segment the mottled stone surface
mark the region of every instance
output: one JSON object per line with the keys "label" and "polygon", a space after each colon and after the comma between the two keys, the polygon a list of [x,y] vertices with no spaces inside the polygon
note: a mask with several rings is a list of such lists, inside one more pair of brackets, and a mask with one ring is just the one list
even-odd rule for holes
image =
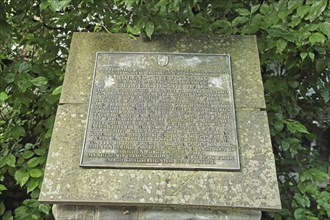
{"label": "mottled stone surface", "polygon": [[54,205],[53,210],[54,216],[56,220],[80,220],[84,219],[103,220],[175,220],[245,220],[259,220],[261,217],[261,211],[243,210],[226,210],[204,209],[195,209],[173,208],[152,208],[124,207],[102,206],[87,206],[65,205]]}
{"label": "mottled stone surface", "polygon": [[[261,111],[265,106],[262,83],[260,75],[258,54],[255,37],[248,36],[226,37],[211,37],[173,36],[156,38],[152,41],[145,41],[141,39],[132,39],[123,34],[101,34],[80,33],[74,34],[62,93],[57,115],[46,167],[44,180],[40,196],[40,201],[54,203],[107,204],[141,206],[198,207],[233,207],[263,210],[275,210],[281,208],[274,161],[269,134],[267,116],[265,111]],[[137,51],[180,52],[227,53],[231,55],[232,68],[241,166],[241,170],[233,172],[227,171],[201,171],[165,170],[109,169],[92,169],[79,167],[80,158],[86,121],[87,109],[96,51]]]}
{"label": "mottled stone surface", "polygon": [[250,107],[265,108],[262,80],[260,73],[260,66],[255,36],[220,37],[222,36],[198,36],[194,37],[187,35],[154,36],[152,41],[145,40],[140,38],[134,39],[130,38],[127,34],[83,33],[78,33],[73,36],[73,40],[70,47],[70,56],[67,65],[65,79],[60,102],[63,103],[84,103],[88,102],[96,54],[96,52],[106,51],[111,52],[161,52],[194,53],[203,53],[230,54],[233,74],[235,103],[237,107]]}

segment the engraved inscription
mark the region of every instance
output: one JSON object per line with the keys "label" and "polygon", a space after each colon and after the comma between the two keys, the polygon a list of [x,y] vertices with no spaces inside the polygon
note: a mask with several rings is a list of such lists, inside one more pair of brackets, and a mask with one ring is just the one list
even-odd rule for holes
{"label": "engraved inscription", "polygon": [[165,168],[200,169],[239,169],[239,161],[236,126],[234,105],[229,55],[185,54],[140,53],[97,53],[96,63],[90,101],[89,112],[84,141],[81,162],[81,166],[137,168]]}

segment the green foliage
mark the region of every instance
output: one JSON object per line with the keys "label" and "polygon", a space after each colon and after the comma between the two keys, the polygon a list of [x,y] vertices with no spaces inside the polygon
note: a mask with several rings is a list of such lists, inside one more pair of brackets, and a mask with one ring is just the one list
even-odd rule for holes
{"label": "green foliage", "polygon": [[257,35],[270,127],[280,186],[283,208],[279,213],[265,213],[266,217],[278,219],[330,219],[329,177],[327,173],[329,157],[329,141],[326,134],[329,130],[330,92],[329,75],[330,3],[326,0],[237,1],[213,0],[208,1],[200,0],[111,0],[107,1],[99,0],[41,0],[13,1],[6,0],[0,3],[0,149],[1,153],[0,160],[0,216],[4,219],[49,219],[50,206],[37,202],[56,109],[59,98],[72,31],[109,32],[124,32],[132,36],[145,35],[152,40],[152,34],[168,34],[182,32],[193,34],[213,34],[217,35],[252,34]]}

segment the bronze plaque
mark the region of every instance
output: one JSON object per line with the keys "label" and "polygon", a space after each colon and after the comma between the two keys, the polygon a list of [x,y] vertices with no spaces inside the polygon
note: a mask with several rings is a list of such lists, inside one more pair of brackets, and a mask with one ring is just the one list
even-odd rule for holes
{"label": "bronze plaque", "polygon": [[166,169],[195,169],[236,170],[240,169],[233,92],[230,59],[230,55],[212,54],[149,53],[121,53],[97,52],[86,128],[80,166],[86,167],[133,168]]}

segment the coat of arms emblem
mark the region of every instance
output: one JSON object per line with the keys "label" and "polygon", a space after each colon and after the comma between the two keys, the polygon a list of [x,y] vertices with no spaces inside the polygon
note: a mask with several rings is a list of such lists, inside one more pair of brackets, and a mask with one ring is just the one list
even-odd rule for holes
{"label": "coat of arms emblem", "polygon": [[159,55],[158,58],[158,63],[160,66],[164,66],[168,65],[169,61],[169,57],[166,55]]}

